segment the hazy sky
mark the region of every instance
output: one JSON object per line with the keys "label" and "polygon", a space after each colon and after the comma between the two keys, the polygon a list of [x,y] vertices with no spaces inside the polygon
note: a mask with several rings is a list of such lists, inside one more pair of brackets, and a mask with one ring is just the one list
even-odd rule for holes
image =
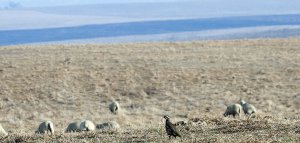
{"label": "hazy sky", "polygon": [[[178,0],[0,0],[0,6],[3,6],[8,5],[9,1],[19,3],[23,6],[26,7],[31,7],[48,6],[67,5],[72,5],[89,4],[106,3],[123,3],[140,2],[165,2],[176,1],[180,1]],[[185,0],[187,1],[189,0]]]}
{"label": "hazy sky", "polygon": [[136,3],[159,2],[181,2],[176,6],[180,7],[183,4],[191,4],[191,6],[200,6],[199,9],[207,9],[213,11],[218,10],[219,13],[223,10],[235,11],[237,9],[246,11],[247,10],[255,10],[260,11],[264,10],[266,11],[271,10],[280,12],[288,10],[291,11],[299,11],[300,0],[0,0],[0,8],[6,8],[4,9],[23,7],[27,8],[34,7],[47,7],[56,6],[75,5],[92,4],[115,3]]}

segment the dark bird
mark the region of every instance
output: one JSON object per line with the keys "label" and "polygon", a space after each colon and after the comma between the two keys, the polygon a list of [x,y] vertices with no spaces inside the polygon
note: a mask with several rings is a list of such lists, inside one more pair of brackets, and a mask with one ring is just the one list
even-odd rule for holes
{"label": "dark bird", "polygon": [[166,132],[170,139],[172,135],[174,137],[176,138],[178,135],[178,137],[182,137],[181,136],[177,129],[176,128],[175,124],[171,123],[169,116],[165,115],[164,117],[166,121],[165,122],[165,126]]}

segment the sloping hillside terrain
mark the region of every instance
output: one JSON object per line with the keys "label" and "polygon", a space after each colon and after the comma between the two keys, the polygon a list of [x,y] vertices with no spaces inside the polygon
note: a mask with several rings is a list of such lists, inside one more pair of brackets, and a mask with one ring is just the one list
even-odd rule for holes
{"label": "sloping hillside terrain", "polygon": [[[168,140],[164,132],[162,115],[168,114],[173,121],[187,121],[194,122],[181,130],[184,136],[181,140],[187,142],[199,141],[230,142],[255,141],[259,142],[270,141],[299,141],[300,86],[300,38],[290,39],[268,39],[216,41],[172,42],[150,43],[115,44],[50,45],[20,46],[0,47],[0,123],[11,135],[5,138],[5,141],[52,142],[57,141],[73,142],[96,141],[119,141],[123,142],[130,141],[159,142]],[[97,124],[108,121],[117,121],[121,127],[120,131],[70,134],[62,134],[68,124],[74,120],[88,119]],[[224,118],[223,114],[228,104],[238,103],[241,98],[257,107],[258,111],[257,118],[248,120],[242,115],[240,119]],[[40,122],[45,120],[50,120],[54,122],[56,132],[54,136],[34,136],[34,132]],[[108,109],[108,105],[113,98],[120,100],[121,111],[118,115],[111,114]],[[181,141],[178,138],[171,141]]]}

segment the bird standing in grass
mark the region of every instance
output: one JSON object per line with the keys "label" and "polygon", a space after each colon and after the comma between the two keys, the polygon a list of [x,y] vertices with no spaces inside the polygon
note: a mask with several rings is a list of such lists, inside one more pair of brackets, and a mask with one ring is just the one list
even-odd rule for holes
{"label": "bird standing in grass", "polygon": [[54,132],[54,126],[52,122],[50,121],[45,121],[41,123],[38,128],[35,132],[36,133],[40,134],[44,134],[50,132],[53,136]]}
{"label": "bird standing in grass", "polygon": [[114,114],[117,114],[120,106],[118,102],[116,101],[112,101],[109,106],[109,110]]}
{"label": "bird standing in grass", "polygon": [[172,123],[171,122],[169,116],[165,115],[164,117],[166,121],[165,122],[165,126],[166,132],[170,139],[172,135],[174,137],[176,138],[177,136],[180,137],[181,137],[181,136],[177,129],[176,130],[176,126]]}
{"label": "bird standing in grass", "polygon": [[256,112],[257,112],[255,107],[251,104],[250,104],[243,100],[240,100],[240,105],[241,105],[243,110],[245,114],[246,115],[250,117],[255,117]]}

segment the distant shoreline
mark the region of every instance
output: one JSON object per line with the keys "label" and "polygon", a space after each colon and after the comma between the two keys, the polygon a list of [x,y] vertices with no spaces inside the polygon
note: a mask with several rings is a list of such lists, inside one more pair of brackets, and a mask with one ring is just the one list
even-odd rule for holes
{"label": "distant shoreline", "polygon": [[[261,27],[267,27],[284,26],[288,28],[290,26],[300,26],[300,14],[291,14],[289,15],[277,15],[255,16],[243,16],[233,17],[211,18],[193,19],[173,20],[146,21],[136,22],[130,22],[120,23],[104,24],[86,25],[69,27],[37,29],[17,30],[6,30],[0,31],[0,46],[10,45],[25,44],[47,42],[56,42],[68,40],[79,40],[101,38],[114,38],[126,36],[135,36],[138,40],[140,36],[162,34],[172,34],[171,40],[167,35],[165,39],[161,38],[160,41],[172,41],[172,37],[174,41],[182,39],[177,37],[175,33],[192,32],[197,32],[213,30],[240,29],[238,28],[250,28]],[[242,33],[245,36],[233,35],[223,33],[221,37],[213,37],[202,35],[206,39],[224,39],[247,38],[255,38],[281,37],[281,38],[293,36],[300,36],[300,32],[294,32],[290,29],[287,30],[278,29],[282,31],[276,32],[277,29],[269,29],[274,33],[263,33],[264,31],[256,30],[256,35],[249,35],[249,31]],[[192,36],[186,36],[183,40],[196,39],[202,39]],[[140,41],[150,41],[149,37]],[[134,37],[130,41],[135,43]]]}

